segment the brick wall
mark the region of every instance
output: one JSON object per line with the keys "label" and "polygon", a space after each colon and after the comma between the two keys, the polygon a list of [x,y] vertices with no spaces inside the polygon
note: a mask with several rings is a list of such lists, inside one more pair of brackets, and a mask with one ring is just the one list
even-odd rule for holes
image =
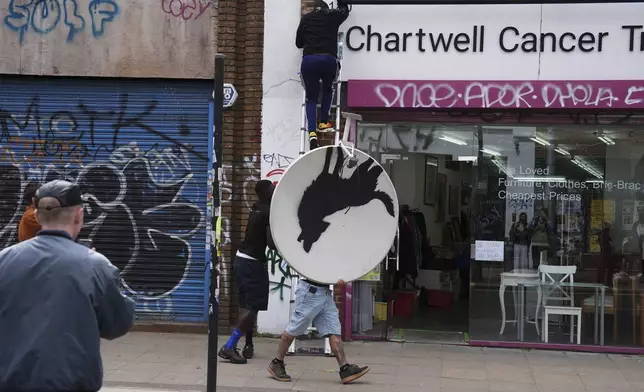
{"label": "brick wall", "polygon": [[225,81],[234,84],[239,92],[239,97],[234,107],[225,114],[224,119],[222,161],[223,169],[221,185],[222,191],[222,254],[220,262],[220,316],[219,321],[220,333],[229,333],[237,321],[238,313],[236,289],[231,266],[236,248],[242,239],[248,215],[248,208],[254,201],[254,182],[260,179],[262,79],[263,56],[264,12],[264,0],[218,0],[218,29],[217,34],[218,52],[226,55],[225,68]]}

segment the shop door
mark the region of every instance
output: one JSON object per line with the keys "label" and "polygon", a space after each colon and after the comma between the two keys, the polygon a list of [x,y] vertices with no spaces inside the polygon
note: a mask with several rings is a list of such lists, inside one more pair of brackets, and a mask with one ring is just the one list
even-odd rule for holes
{"label": "shop door", "polygon": [[42,184],[54,179],[64,179],[80,184],[85,200],[85,225],[80,237],[92,239],[95,248],[109,258],[120,270],[124,292],[136,300],[136,314],[139,319],[190,322],[205,322],[207,313],[205,213],[209,164],[208,139],[212,133],[208,124],[208,107],[211,88],[208,81],[94,80],[82,79],[5,77],[0,82],[0,249],[17,242],[17,226],[25,207],[24,190],[28,183]]}
{"label": "shop door", "polygon": [[[474,201],[470,200],[472,196],[472,185],[476,177],[479,146],[471,126],[454,127],[431,124],[392,123],[380,125],[363,123],[357,134],[357,145],[380,162],[388,173],[397,191],[400,208],[399,234],[394,241],[394,249],[381,265],[379,281],[372,283],[374,314],[374,325],[378,324],[380,315],[384,317],[384,338],[392,340],[464,344],[468,340],[469,320],[469,285],[470,263],[469,254],[472,234],[469,229]],[[357,315],[365,306],[367,293],[364,287],[365,292],[352,290],[353,314]],[[373,329],[372,337],[382,330]]]}

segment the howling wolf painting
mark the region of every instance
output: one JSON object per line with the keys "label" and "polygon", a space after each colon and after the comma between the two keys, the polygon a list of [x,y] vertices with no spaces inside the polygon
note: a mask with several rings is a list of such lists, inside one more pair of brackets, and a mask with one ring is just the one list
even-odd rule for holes
{"label": "howling wolf painting", "polygon": [[[305,252],[309,253],[313,246],[331,224],[324,219],[337,212],[363,206],[376,199],[381,202],[390,216],[395,218],[394,202],[388,194],[377,189],[378,181],[383,169],[371,159],[366,160],[355,169],[348,178],[343,177],[342,172],[346,159],[342,147],[327,148],[323,169],[313,181],[305,190],[297,210],[297,215],[301,231],[297,239],[302,245]],[[330,168],[334,150],[338,153],[332,172]]]}

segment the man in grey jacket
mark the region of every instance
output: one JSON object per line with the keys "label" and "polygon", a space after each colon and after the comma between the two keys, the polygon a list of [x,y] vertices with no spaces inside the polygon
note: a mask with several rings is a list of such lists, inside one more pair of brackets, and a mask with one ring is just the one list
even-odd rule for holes
{"label": "man in grey jacket", "polygon": [[37,218],[43,228],[36,237],[0,251],[0,391],[97,391],[101,389],[103,375],[100,351],[100,338],[114,339],[126,334],[132,326],[134,315],[134,301],[122,295],[119,285],[119,271],[100,253],[74,242],[83,225],[83,202],[79,186],[59,179],[41,186],[34,198]]}

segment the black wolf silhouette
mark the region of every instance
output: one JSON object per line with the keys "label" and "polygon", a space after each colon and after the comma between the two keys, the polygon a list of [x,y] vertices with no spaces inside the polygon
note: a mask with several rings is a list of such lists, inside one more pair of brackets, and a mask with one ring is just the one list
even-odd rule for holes
{"label": "black wolf silhouette", "polygon": [[298,208],[298,216],[301,232],[297,240],[303,244],[303,249],[308,253],[330,224],[323,219],[346,208],[363,206],[376,199],[382,202],[389,215],[395,217],[393,200],[387,193],[376,190],[378,179],[383,170],[378,164],[372,167],[373,161],[369,159],[358,166],[349,178],[341,178],[340,172],[344,162],[344,154],[341,147],[337,147],[337,159],[332,173],[329,173],[330,164],[334,148],[327,149],[323,170],[304,192]]}

